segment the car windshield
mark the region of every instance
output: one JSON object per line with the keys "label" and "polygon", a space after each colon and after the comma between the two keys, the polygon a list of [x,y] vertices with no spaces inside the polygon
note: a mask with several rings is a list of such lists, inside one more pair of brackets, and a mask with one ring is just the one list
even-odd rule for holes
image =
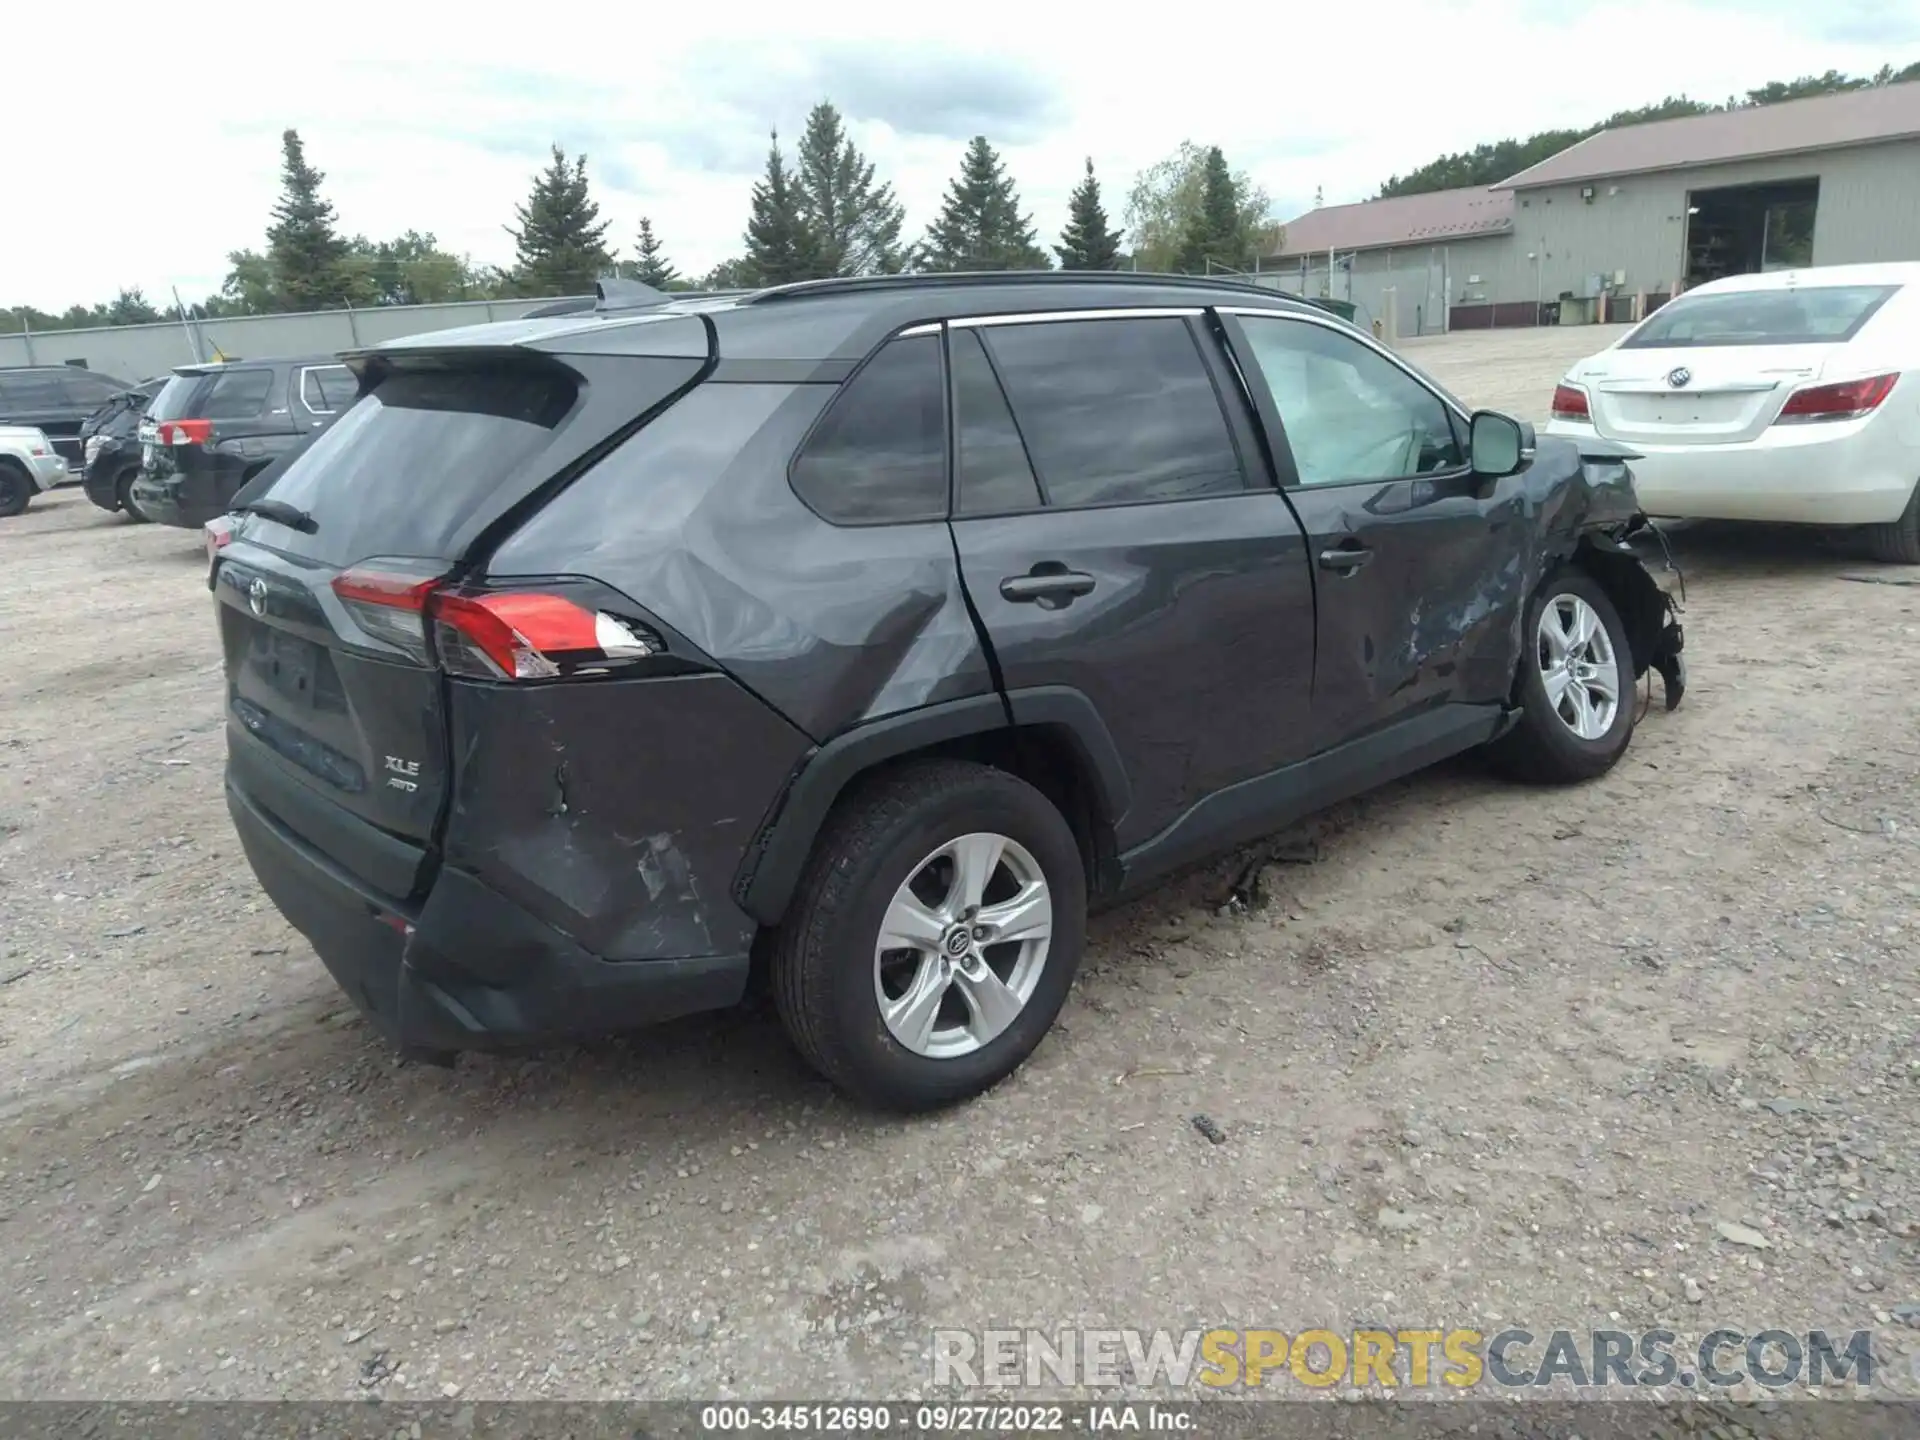
{"label": "car windshield", "polygon": [[1737,291],[1684,296],[1665,306],[1620,345],[1622,349],[1813,344],[1837,344],[1850,340],[1900,287],[1861,285]]}

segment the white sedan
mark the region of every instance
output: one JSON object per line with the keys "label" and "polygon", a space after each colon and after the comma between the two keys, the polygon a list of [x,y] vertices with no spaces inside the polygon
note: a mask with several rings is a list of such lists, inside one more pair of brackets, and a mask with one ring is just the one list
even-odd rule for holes
{"label": "white sedan", "polygon": [[1631,466],[1642,508],[1656,516],[1863,527],[1876,558],[1920,565],[1920,262],[1790,270],[1720,279],[1683,293],[1608,348],[1574,365],[1555,391],[1547,434],[1615,439],[1641,455]]}

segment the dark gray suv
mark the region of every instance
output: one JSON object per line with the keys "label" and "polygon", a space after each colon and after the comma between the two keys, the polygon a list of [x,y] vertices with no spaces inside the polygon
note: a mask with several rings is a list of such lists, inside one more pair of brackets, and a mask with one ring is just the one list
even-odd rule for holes
{"label": "dark gray suv", "polygon": [[1672,705],[1684,684],[1674,608],[1628,544],[1639,518],[1623,450],[1542,439],[1506,416],[1473,412],[1344,321],[1263,290],[1167,277],[994,275],[828,282],[416,336],[347,358],[361,381],[355,408],[209,528],[210,579],[226,656],[230,810],[259,881],[367,1015],[408,1052],[427,1058],[626,1028],[736,1002],[763,963],[788,1030],[808,1061],[851,1093],[882,1106],[920,1109],[973,1095],[1015,1069],[1051,1026],[1080,960],[1087,904],[1269,831],[1330,802],[1476,746],[1519,777],[1564,782],[1599,776],[1630,743],[1637,678],[1658,670]]}

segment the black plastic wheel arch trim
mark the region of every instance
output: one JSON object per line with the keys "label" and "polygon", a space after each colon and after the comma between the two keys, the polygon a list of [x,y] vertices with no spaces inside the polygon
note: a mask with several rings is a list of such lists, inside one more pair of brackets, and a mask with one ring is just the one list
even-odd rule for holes
{"label": "black plastic wheel arch trim", "polygon": [[748,914],[764,925],[778,924],[790,904],[816,838],[830,810],[848,784],[880,764],[945,742],[1007,730],[1009,708],[1018,726],[1058,726],[1082,759],[1101,823],[1116,824],[1130,802],[1130,789],[1118,750],[1092,702],[1069,687],[1038,687],[1002,695],[992,692],[885,717],[842,733],[809,753],[781,796],[736,877],[735,896]]}

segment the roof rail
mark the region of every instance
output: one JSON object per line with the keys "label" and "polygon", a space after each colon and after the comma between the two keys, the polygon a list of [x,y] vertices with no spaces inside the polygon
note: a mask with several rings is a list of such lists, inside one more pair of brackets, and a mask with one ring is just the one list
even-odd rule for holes
{"label": "roof rail", "polygon": [[812,297],[880,291],[971,286],[1038,285],[1124,285],[1226,289],[1287,298],[1286,292],[1241,280],[1150,272],[1073,270],[1069,271],[1016,271],[954,272],[840,277],[794,282],[755,291],[740,303],[753,304]]}

